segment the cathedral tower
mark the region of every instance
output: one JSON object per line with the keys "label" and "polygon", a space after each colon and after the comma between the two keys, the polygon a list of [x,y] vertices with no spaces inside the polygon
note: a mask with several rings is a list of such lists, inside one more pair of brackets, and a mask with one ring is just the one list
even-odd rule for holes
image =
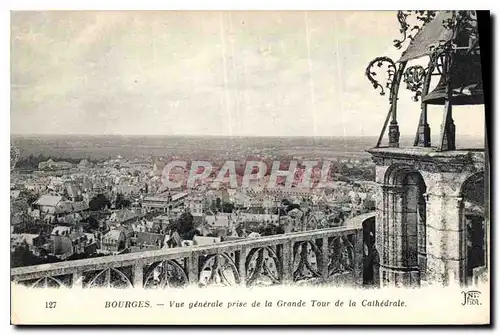
{"label": "cathedral tower", "polygon": [[[489,223],[485,218],[485,175],[487,164],[484,150],[457,148],[455,138],[456,130],[452,114],[453,106],[483,105],[483,94],[476,14],[472,11],[415,11],[411,12],[399,11],[398,17],[405,35],[410,32],[406,21],[413,13],[422,24],[397,63],[386,57],[379,57],[371,61],[365,73],[376,89],[380,89],[382,96],[388,88],[390,106],[384,126],[376,146],[369,150],[376,165],[376,181],[379,185],[376,210],[376,231],[375,242],[380,261],[379,268],[381,286],[419,286],[426,283],[446,285],[453,284],[468,285],[487,272],[487,235]],[[402,81],[415,95],[415,100],[420,101],[421,114],[412,147],[402,147],[397,117],[405,117],[407,110],[398,112],[397,105],[399,87]],[[431,130],[426,118],[429,105],[440,106],[443,117],[438,142],[431,146]],[[389,77],[387,85],[383,86],[375,78],[375,69],[387,65]],[[418,65],[408,66],[416,60],[427,60],[427,66]],[[384,146],[381,142],[387,129],[388,144]],[[437,85],[431,90],[433,78],[438,79]],[[401,47],[401,42],[396,41],[396,46]]]}

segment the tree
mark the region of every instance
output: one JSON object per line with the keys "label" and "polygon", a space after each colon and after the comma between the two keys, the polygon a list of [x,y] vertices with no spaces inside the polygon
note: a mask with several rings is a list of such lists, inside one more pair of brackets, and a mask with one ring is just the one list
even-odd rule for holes
{"label": "tree", "polygon": [[213,199],[210,203],[210,207],[209,205],[210,210],[215,213],[219,212],[219,208],[216,201],[214,200]]}
{"label": "tree", "polygon": [[131,206],[131,201],[124,198],[123,194],[122,193],[118,193],[115,202],[115,208],[121,209],[127,207]]}
{"label": "tree", "polygon": [[91,216],[90,216],[80,221],[87,223],[88,224],[87,228],[91,231],[96,230],[99,228],[99,221],[95,218]]}
{"label": "tree", "polygon": [[38,195],[32,192],[27,190],[24,190],[20,192],[20,194],[19,198],[24,198],[29,206],[30,206],[38,199]]}
{"label": "tree", "polygon": [[39,257],[33,254],[29,249],[28,245],[23,245],[16,248],[11,254],[11,267],[21,267],[25,266],[38,265],[46,263],[52,263],[57,262],[60,260],[53,256],[48,256],[44,258]]}
{"label": "tree", "polygon": [[177,221],[177,229],[180,235],[194,228],[194,218],[192,214],[188,212],[182,214],[181,215]]}
{"label": "tree", "polygon": [[234,209],[234,204],[228,202],[224,202],[222,205],[222,212],[225,213],[232,213]]}
{"label": "tree", "polygon": [[111,204],[109,200],[104,194],[99,194],[95,196],[89,201],[89,208],[91,211],[95,211],[102,210],[106,208],[111,206]]}

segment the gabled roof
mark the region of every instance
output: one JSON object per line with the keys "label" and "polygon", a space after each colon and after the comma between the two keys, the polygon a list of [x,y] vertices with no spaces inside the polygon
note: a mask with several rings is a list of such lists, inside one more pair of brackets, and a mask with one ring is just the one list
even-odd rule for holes
{"label": "gabled roof", "polygon": [[31,245],[35,244],[33,243],[34,239],[40,236],[39,234],[28,234],[24,233],[22,234],[11,234],[11,241],[15,241],[18,243],[22,243],[24,240],[27,244]]}
{"label": "gabled roof", "polygon": [[66,226],[56,226],[52,231],[51,235],[56,235],[56,232],[58,235],[62,235],[63,231],[64,232],[69,234],[71,232],[71,228]]}
{"label": "gabled roof", "polygon": [[72,211],[78,212],[81,211],[88,210],[89,208],[88,203],[84,201],[79,201],[81,202],[72,202],[68,204],[71,206]]}
{"label": "gabled roof", "polygon": [[55,207],[61,202],[62,198],[61,196],[49,195],[43,195],[33,204],[41,206],[51,206]]}
{"label": "gabled roof", "polygon": [[221,214],[217,215],[212,215],[214,216],[209,215],[205,217],[205,221],[210,225],[216,226],[227,226],[229,222],[229,216],[225,215],[219,215]]}
{"label": "gabled roof", "polygon": [[119,210],[113,213],[111,219],[116,222],[122,222],[130,220],[136,218],[140,216],[141,215],[137,213],[128,209],[121,209],[123,210]]}
{"label": "gabled roof", "polygon": [[118,241],[122,232],[123,231],[117,230],[111,230],[103,237],[106,239],[110,239]]}

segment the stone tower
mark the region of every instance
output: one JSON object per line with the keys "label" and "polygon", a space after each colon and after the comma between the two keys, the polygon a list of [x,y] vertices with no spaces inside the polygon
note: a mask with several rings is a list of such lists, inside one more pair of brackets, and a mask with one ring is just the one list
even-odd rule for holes
{"label": "stone tower", "polygon": [[[474,11],[430,11],[409,13],[400,11],[398,17],[405,31],[407,14],[416,14],[422,25],[397,63],[386,57],[378,57],[369,64],[366,74],[375,88],[380,89],[383,96],[385,87],[389,88],[389,100],[390,106],[387,118],[375,148],[369,150],[376,165],[376,181],[379,186],[376,202],[376,227],[375,242],[380,260],[379,269],[381,286],[419,286],[427,284],[449,285],[453,284],[468,285],[488,271],[487,238],[489,224],[485,210],[485,172],[488,166],[484,150],[461,149],[456,147],[455,135],[456,131],[452,115],[453,106],[483,104],[482,80],[476,16]],[[402,80],[415,95],[415,99],[420,102],[421,111],[413,146],[401,147],[397,113],[398,90]],[[438,145],[431,146],[431,130],[427,121],[427,109],[429,105],[441,106],[443,115]],[[387,64],[389,76],[388,85],[382,86],[374,77],[374,69]],[[427,67],[418,65],[406,66],[414,59],[428,59]],[[388,125],[388,142],[386,146],[380,145]],[[440,79],[434,89],[430,91],[432,80],[435,76]]]}

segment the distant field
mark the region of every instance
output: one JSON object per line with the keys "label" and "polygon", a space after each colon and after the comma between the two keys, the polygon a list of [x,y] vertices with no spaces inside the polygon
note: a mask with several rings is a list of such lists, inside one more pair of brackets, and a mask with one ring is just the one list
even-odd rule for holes
{"label": "distant field", "polygon": [[[184,136],[83,136],[69,135],[39,136],[31,136],[11,135],[11,141],[20,150],[21,156],[36,155],[41,154],[54,157],[87,158],[103,159],[120,155],[127,158],[153,156],[167,156],[189,154],[195,156],[204,156],[231,155],[238,159],[250,154],[256,154],[263,151],[271,152],[285,156],[294,155],[309,157],[315,156],[320,157],[351,156],[368,157],[366,150],[374,146],[378,138],[372,137],[329,137],[319,138],[297,137],[292,138],[276,137],[206,137]],[[463,138],[457,142],[458,147],[479,148],[484,146],[482,138]],[[413,138],[402,138],[402,145],[411,145]]]}

